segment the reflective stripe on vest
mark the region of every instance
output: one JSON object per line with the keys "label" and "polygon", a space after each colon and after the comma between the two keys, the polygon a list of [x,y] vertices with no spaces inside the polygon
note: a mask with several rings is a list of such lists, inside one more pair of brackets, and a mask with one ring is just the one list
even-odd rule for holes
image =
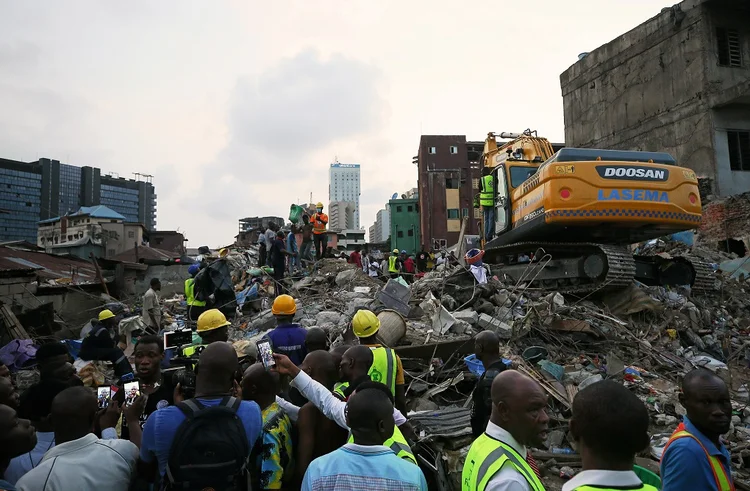
{"label": "reflective stripe on vest", "polygon": [[345,391],[349,386],[349,382],[344,382],[340,383],[336,383],[333,390],[334,394],[339,395],[342,400],[346,400]]}
{"label": "reflective stripe on vest", "polygon": [[387,386],[395,398],[395,386],[397,366],[396,354],[392,349],[381,347],[370,347],[374,358],[368,374],[373,381],[382,383]]}
{"label": "reflective stripe on vest", "polygon": [[397,262],[398,258],[395,256],[391,256],[388,258],[389,264],[389,272],[396,273],[398,273]]}
{"label": "reflective stripe on vest", "polygon": [[183,349],[182,356],[188,358],[192,356],[197,352],[199,354],[206,345],[201,344],[199,345],[195,345],[186,347]]}
{"label": "reflective stripe on vest", "polygon": [[[398,427],[394,425],[394,431],[391,437],[382,444],[389,448],[400,458],[408,461],[416,465],[417,465],[416,459],[408,443]],[[354,443],[353,434],[349,433],[348,443]]]}
{"label": "reflective stripe on vest", "polygon": [[494,176],[490,175],[482,176],[481,183],[481,191],[479,197],[480,205],[485,206],[492,207],[494,204]]}
{"label": "reflective stripe on vest", "polygon": [[318,216],[323,217],[327,222],[328,218],[327,214],[322,213],[318,214],[316,213],[313,217],[312,224],[313,222],[313,233],[318,234],[325,233],[326,229],[326,223],[322,221],[317,219]]}
{"label": "reflective stripe on vest", "polygon": [[572,491],[623,491],[627,489],[627,491],[658,491],[658,488],[646,484],[642,484],[641,487],[634,488],[625,488],[621,487],[617,488],[613,488],[599,487],[601,486],[594,487],[586,485],[577,487]]}
{"label": "reflective stripe on vest", "polygon": [[544,487],[541,482],[527,462],[510,446],[483,433],[472,444],[466,458],[462,473],[462,491],[484,491],[491,478],[507,465],[512,465],[526,480],[532,491],[544,491]]}
{"label": "reflective stripe on vest", "polygon": [[195,282],[194,278],[190,278],[185,281],[185,288],[186,302],[188,306],[197,306],[199,307],[206,306],[206,301],[199,301],[195,299],[194,292],[194,286]]}
{"label": "reflective stripe on vest", "polygon": [[699,439],[684,429],[684,424],[681,423],[665,445],[662,455],[662,461],[671,443],[680,438],[689,437],[698,443],[704,452],[707,458],[714,477],[718,491],[735,491],[735,487],[731,478],[724,468],[720,460],[716,457],[711,455]]}

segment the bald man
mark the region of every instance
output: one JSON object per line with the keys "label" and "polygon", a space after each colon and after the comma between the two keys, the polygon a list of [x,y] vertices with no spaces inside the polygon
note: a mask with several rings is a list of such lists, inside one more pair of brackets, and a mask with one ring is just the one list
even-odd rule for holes
{"label": "bald man", "polygon": [[294,469],[292,465],[293,450],[291,430],[292,424],[288,416],[275,400],[275,396],[279,391],[279,373],[267,371],[262,363],[256,363],[248,368],[244,373],[242,381],[242,396],[244,400],[256,402],[261,407],[263,421],[262,446],[263,451],[258,454],[256,465],[260,470],[260,481],[254,489],[278,489],[287,488],[291,483],[294,477]]}
{"label": "bald man", "polygon": [[547,399],[546,393],[535,380],[515,370],[505,370],[494,378],[491,389],[492,405],[491,417],[485,432],[473,442],[466,459],[462,475],[462,491],[545,491],[534,469],[527,461],[527,446],[540,446],[547,436],[547,426],[549,419],[546,413]]}
{"label": "bald man", "polygon": [[476,335],[474,344],[476,357],[483,365],[484,371],[480,377],[472,394],[471,421],[472,431],[474,438],[479,437],[484,431],[490,418],[492,406],[491,393],[491,388],[494,378],[506,368],[499,351],[499,337],[493,331],[485,330]]}
{"label": "bald man", "polygon": [[341,399],[346,401],[360,383],[370,380],[369,371],[374,359],[373,351],[367,346],[363,345],[355,345],[345,351],[338,366],[339,372],[339,378],[344,382],[335,387],[335,394]]}
{"label": "bald man", "polygon": [[236,400],[234,396],[235,374],[238,367],[238,359],[234,348],[228,342],[218,341],[206,346],[200,355],[196,376],[195,397],[176,405],[163,408],[153,413],[148,419],[144,427],[140,453],[139,470],[143,478],[149,481],[155,481],[157,470],[160,476],[165,477],[171,450],[178,429],[190,412],[196,413],[216,407],[221,405],[234,411],[240,423],[236,429],[237,435],[244,433],[245,441],[241,439],[232,443],[243,447],[241,451],[247,451],[246,456],[258,441],[262,428],[262,419],[260,407],[256,402]]}
{"label": "bald man", "polygon": [[51,419],[54,431],[56,445],[45,454],[39,465],[20,478],[17,484],[18,491],[61,491],[75,489],[98,489],[104,486],[111,491],[127,491],[135,474],[138,455],[138,447],[128,440],[101,440],[93,433],[98,407],[96,395],[89,387],[72,387],[64,390],[57,395],[52,402]]}
{"label": "bald man", "polygon": [[[314,459],[334,451],[346,442],[347,432],[333,421],[329,419],[311,402],[307,402],[299,411],[297,422],[298,426],[299,442],[297,456],[296,475],[300,483],[309,465]],[[310,377],[331,392],[338,374],[333,355],[325,351],[310,351],[299,368],[308,373]]]}
{"label": "bald man", "polygon": [[709,491],[722,491],[729,488],[732,481],[730,454],[720,437],[729,431],[731,422],[732,408],[729,390],[725,382],[714,373],[706,369],[700,368],[687,373],[682,382],[682,391],[679,395],[680,403],[685,407],[687,414],[666,445],[661,459],[662,490],[667,491],[679,491],[687,489],[699,489]]}

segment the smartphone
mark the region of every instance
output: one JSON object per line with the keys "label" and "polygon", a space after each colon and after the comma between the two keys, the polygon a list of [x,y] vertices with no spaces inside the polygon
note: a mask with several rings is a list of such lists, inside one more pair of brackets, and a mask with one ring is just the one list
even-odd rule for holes
{"label": "smartphone", "polygon": [[111,400],[112,393],[111,386],[107,385],[108,386],[97,386],[97,401],[99,409],[103,409],[107,408]]}
{"label": "smartphone", "polygon": [[188,329],[186,330],[181,330],[169,332],[164,332],[164,348],[166,349],[175,348],[192,343],[192,330]]}
{"label": "smartphone", "polygon": [[267,370],[276,365],[273,357],[273,353],[270,342],[266,340],[263,341],[258,341],[257,344],[258,356],[261,361],[266,369]]}
{"label": "smartphone", "polygon": [[132,381],[124,384],[124,388],[125,404],[127,406],[131,405],[136,398],[141,395],[141,390],[139,381]]}

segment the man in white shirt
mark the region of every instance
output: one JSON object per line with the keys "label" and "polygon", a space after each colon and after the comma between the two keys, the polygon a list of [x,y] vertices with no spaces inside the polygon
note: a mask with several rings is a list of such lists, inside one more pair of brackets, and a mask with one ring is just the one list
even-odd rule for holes
{"label": "man in white shirt", "polygon": [[570,432],[575,440],[582,459],[582,471],[563,485],[563,491],[575,491],[584,486],[609,489],[648,491],[657,491],[654,487],[644,485],[633,470],[635,454],[649,446],[649,414],[643,403],[631,392],[622,385],[613,381],[601,381],[586,387],[577,394],[573,402]]}
{"label": "man in white shirt", "polygon": [[536,381],[526,375],[514,370],[505,370],[494,378],[491,388],[492,410],[486,431],[474,441],[467,455],[462,474],[463,491],[474,491],[481,489],[488,491],[545,491],[537,473],[536,464],[530,457],[526,446],[539,446],[546,438],[549,418],[546,413],[547,399],[546,393]]}
{"label": "man in white shirt", "polygon": [[64,390],[53,399],[51,416],[54,430],[56,446],[47,452],[39,465],[20,478],[17,484],[18,491],[57,491],[99,489],[105,488],[109,491],[127,491],[135,472],[139,452],[137,445],[125,440],[100,440],[93,432],[98,407],[96,396],[91,389],[83,387],[73,387]]}
{"label": "man in white shirt", "polygon": [[161,328],[162,314],[159,302],[159,298],[157,293],[161,288],[160,280],[157,278],[152,278],[150,282],[150,289],[144,294],[142,310],[142,322],[152,331],[152,334],[157,334]]}

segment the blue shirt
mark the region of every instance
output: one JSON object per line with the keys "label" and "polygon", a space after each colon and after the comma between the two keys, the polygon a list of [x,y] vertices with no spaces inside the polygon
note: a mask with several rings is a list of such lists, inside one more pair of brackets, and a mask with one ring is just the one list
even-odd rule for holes
{"label": "blue shirt", "polygon": [[[161,477],[165,475],[171,448],[177,429],[186,418],[183,412],[176,406],[169,406],[158,410],[150,415],[144,427],[140,452],[140,459],[145,462],[150,463],[156,459]],[[257,403],[250,401],[242,401],[237,413],[244,425],[250,451],[254,447],[261,433],[262,427],[261,411]],[[223,398],[198,398],[199,402],[205,406],[217,406]]]}
{"label": "blue shirt", "polygon": [[296,236],[290,232],[287,236],[287,242],[286,246],[288,251],[291,252],[298,252],[297,242],[296,240]]}
{"label": "blue shirt", "polygon": [[[686,437],[676,440],[670,444],[667,451],[662,457],[660,468],[662,483],[662,491],[692,491],[696,490],[709,491],[718,491],[711,467],[701,446],[693,438]],[[684,417],[684,424],[687,431],[698,439],[708,452],[719,459],[727,474],[731,478],[730,454],[722,442],[718,448],[690,422],[688,418]]]}
{"label": "blue shirt", "polygon": [[37,432],[37,444],[31,451],[20,456],[13,458],[5,472],[4,477],[10,483],[15,484],[20,478],[38,465],[46,452],[55,446],[54,432]]}
{"label": "blue shirt", "polygon": [[13,485],[6,481],[2,479],[0,479],[0,491],[17,491],[17,488]]}
{"label": "blue shirt", "polygon": [[299,366],[302,362],[307,354],[307,350],[305,346],[305,342],[307,330],[296,324],[278,326],[270,331],[266,335],[270,342],[274,352],[286,355],[295,365]]}
{"label": "blue shirt", "polygon": [[383,446],[366,446],[349,443],[337,450],[313,460],[306,471],[301,490],[306,491],[342,491],[354,489],[366,489],[370,491],[427,491],[428,487],[424,475],[419,467],[398,457],[389,449]]}

